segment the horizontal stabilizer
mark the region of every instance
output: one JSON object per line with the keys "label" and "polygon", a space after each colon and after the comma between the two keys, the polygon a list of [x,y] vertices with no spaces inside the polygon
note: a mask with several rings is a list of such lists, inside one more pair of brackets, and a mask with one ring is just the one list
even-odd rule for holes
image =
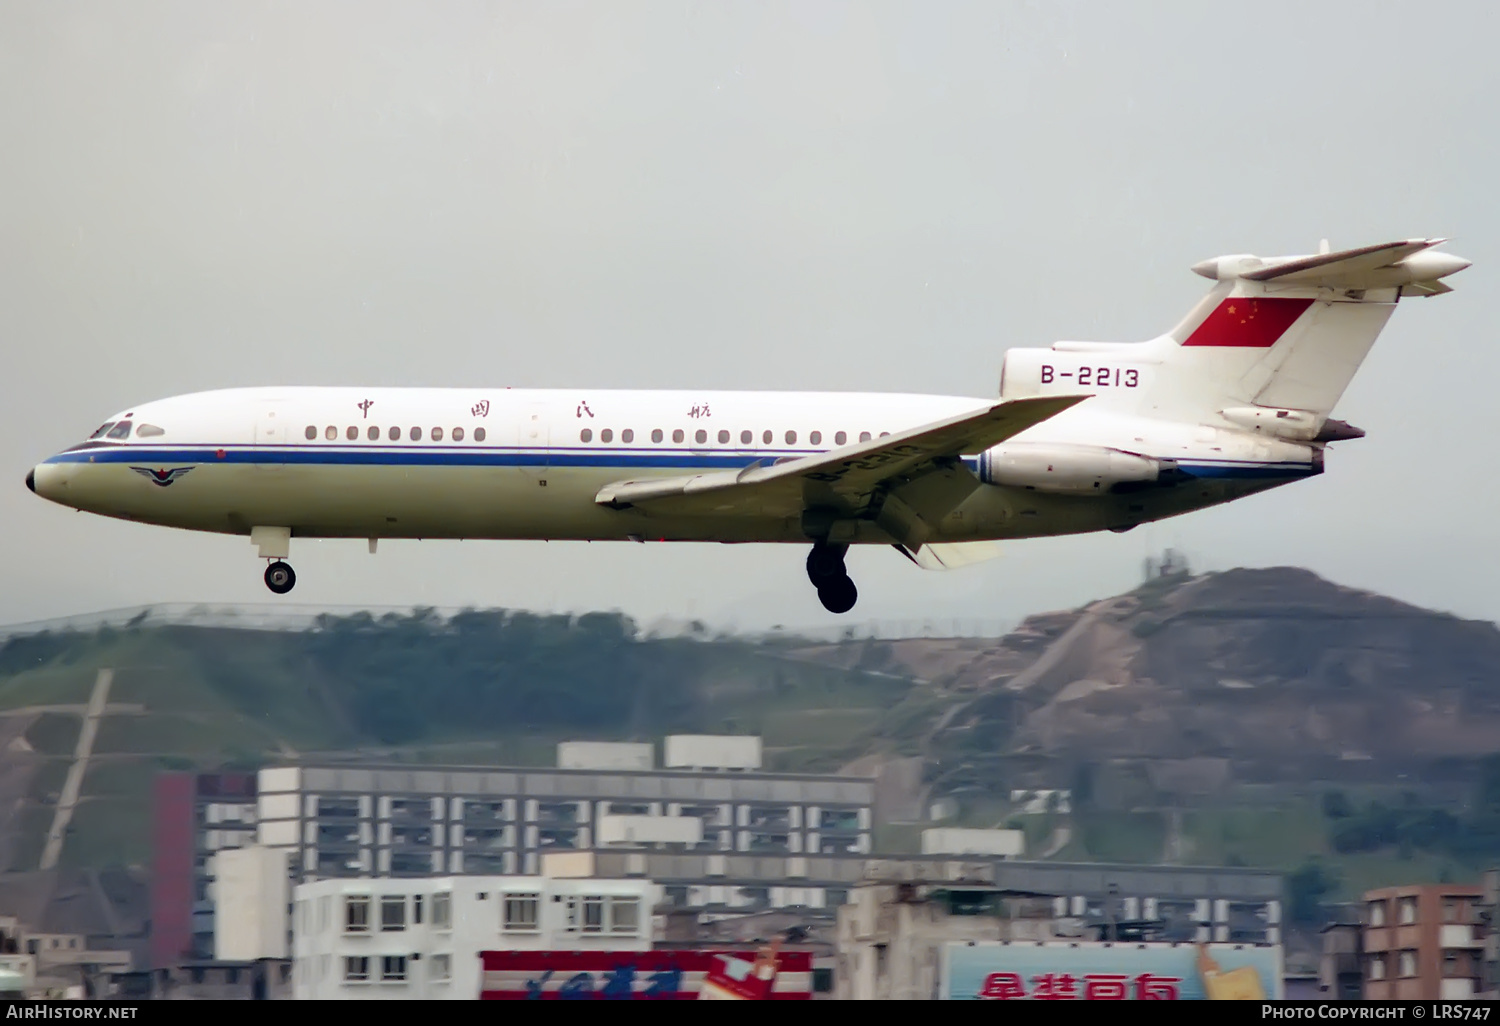
{"label": "horizontal stabilizer", "polygon": [[1405,295],[1438,295],[1452,290],[1446,286],[1438,286],[1438,280],[1470,266],[1470,261],[1445,253],[1433,252],[1432,248],[1448,240],[1442,239],[1408,239],[1343,251],[1303,256],[1263,259],[1249,256],[1216,258],[1194,266],[1194,272],[1216,280],[1240,280],[1303,288],[1328,288],[1352,291],[1397,288]]}

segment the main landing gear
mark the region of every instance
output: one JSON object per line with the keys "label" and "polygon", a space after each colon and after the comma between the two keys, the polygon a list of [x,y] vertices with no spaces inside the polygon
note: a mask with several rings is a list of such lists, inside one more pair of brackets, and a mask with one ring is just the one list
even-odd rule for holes
{"label": "main landing gear", "polygon": [[264,576],[267,587],[275,594],[282,595],[291,591],[295,585],[296,577],[292,567],[284,561],[278,560],[268,566]]}
{"label": "main landing gear", "polygon": [[810,581],[817,590],[820,601],[828,611],[837,614],[847,613],[857,602],[857,588],[847,572],[844,561],[848,546],[821,542],[815,544],[807,559],[807,573]]}

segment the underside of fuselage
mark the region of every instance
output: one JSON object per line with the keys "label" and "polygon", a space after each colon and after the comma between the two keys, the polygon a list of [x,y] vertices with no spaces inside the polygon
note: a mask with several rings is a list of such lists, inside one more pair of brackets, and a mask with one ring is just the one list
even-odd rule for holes
{"label": "underside of fuselage", "polygon": [[[237,462],[198,465],[169,479],[154,480],[140,468],[124,464],[55,463],[40,468],[46,493],[75,508],[131,521],[215,533],[249,535],[255,526],[271,524],[288,527],[292,537],[320,538],[777,543],[806,544],[810,541],[801,518],[781,516],[666,516],[637,509],[614,510],[595,503],[596,494],[620,475],[618,470],[597,467],[341,466]],[[1063,495],[982,484],[935,526],[934,543],[1016,539],[1120,530],[1226,502],[1279,486],[1306,475],[1265,475],[1251,478],[1192,478],[1175,484],[1119,494]],[[895,540],[860,510],[850,510],[848,544],[891,545]],[[676,468],[659,468],[656,477],[681,473]],[[638,480],[652,477],[650,470],[636,470]],[[157,487],[143,487],[143,476]]]}

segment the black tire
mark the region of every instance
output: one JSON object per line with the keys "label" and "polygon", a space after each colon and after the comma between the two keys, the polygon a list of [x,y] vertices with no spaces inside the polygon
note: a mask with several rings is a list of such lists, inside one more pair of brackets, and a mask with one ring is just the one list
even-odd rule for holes
{"label": "black tire", "polygon": [[816,587],[820,588],[827,583],[847,576],[844,558],[846,547],[837,547],[819,544],[814,546],[809,553],[806,562],[806,570],[809,580]]}
{"label": "black tire", "polygon": [[276,561],[268,566],[265,575],[265,583],[272,592],[279,595],[286,594],[292,590],[296,581],[296,576],[291,566],[284,561]]}
{"label": "black tire", "polygon": [[817,590],[819,598],[824,607],[831,613],[840,614],[846,613],[856,605],[858,594],[853,580],[846,575],[827,582]]}

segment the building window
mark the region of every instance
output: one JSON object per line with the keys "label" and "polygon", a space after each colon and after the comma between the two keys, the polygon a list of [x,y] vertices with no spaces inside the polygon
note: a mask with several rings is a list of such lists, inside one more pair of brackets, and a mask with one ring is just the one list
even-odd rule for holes
{"label": "building window", "polygon": [[506,932],[519,933],[533,933],[539,931],[539,896],[534,894],[505,894],[502,902],[503,916],[503,928]]}
{"label": "building window", "polygon": [[344,979],[350,982],[364,982],[369,980],[369,958],[365,956],[347,956],[344,960],[345,966]]}
{"label": "building window", "polygon": [[1416,952],[1412,950],[1405,950],[1400,952],[1398,962],[1399,976],[1404,978],[1415,977],[1417,973],[1417,963]]}
{"label": "building window", "polygon": [[1451,898],[1449,899],[1443,899],[1442,906],[1443,921],[1446,923],[1455,923],[1459,922],[1459,911],[1458,902]]}
{"label": "building window", "polygon": [[1417,921],[1417,902],[1415,897],[1406,897],[1399,900],[1399,921],[1401,925],[1411,925]]}
{"label": "building window", "polygon": [[404,982],[407,978],[407,957],[399,955],[387,955],[382,957],[382,967],[381,980],[389,982]]}
{"label": "building window", "polygon": [[1386,976],[1386,963],[1384,955],[1376,955],[1371,957],[1369,965],[1369,978],[1372,980],[1383,980]]}
{"label": "building window", "polygon": [[433,895],[432,906],[432,927],[437,930],[446,930],[451,929],[451,894],[447,892],[441,892]]}
{"label": "building window", "polygon": [[583,900],[583,910],[582,933],[604,933],[604,898],[600,896],[586,896]]}
{"label": "building window", "polygon": [[1386,906],[1384,901],[1373,901],[1369,903],[1369,925],[1372,927],[1384,927],[1386,922]]}
{"label": "building window", "polygon": [[421,925],[423,921],[423,906],[424,898],[420,894],[413,897],[412,921],[414,925]]}
{"label": "building window", "polygon": [[345,933],[367,933],[370,929],[370,898],[366,896],[345,896]]}
{"label": "building window", "polygon": [[445,982],[451,980],[451,954],[438,954],[432,956],[430,965],[431,979],[437,982]]}
{"label": "building window", "polygon": [[404,895],[392,896],[388,895],[381,898],[381,932],[395,932],[404,930],[406,926],[406,899]]}
{"label": "building window", "polygon": [[1457,977],[1463,975],[1467,975],[1460,972],[1460,962],[1458,953],[1455,951],[1445,951],[1443,958],[1443,970],[1442,975],[1445,977]]}
{"label": "building window", "polygon": [[633,935],[639,932],[640,921],[639,910],[639,899],[632,897],[616,897],[611,899],[610,916],[610,933]]}

